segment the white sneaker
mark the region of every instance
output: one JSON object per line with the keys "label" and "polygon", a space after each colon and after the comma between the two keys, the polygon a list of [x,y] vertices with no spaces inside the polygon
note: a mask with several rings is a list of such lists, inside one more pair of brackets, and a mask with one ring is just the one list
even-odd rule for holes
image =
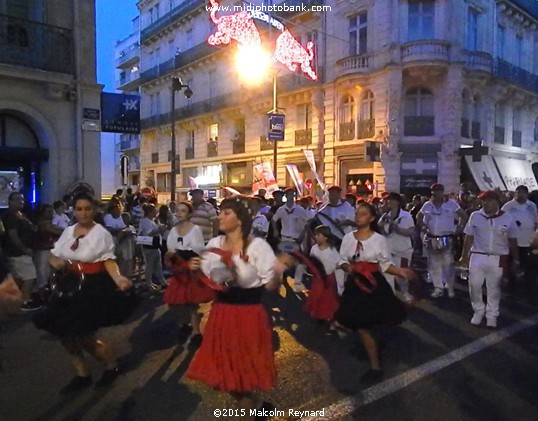
{"label": "white sneaker", "polygon": [[439,288],[435,288],[431,295],[432,298],[438,298],[443,296],[443,289]]}
{"label": "white sneaker", "polygon": [[450,298],[454,298],[455,296],[455,292],[454,287],[449,287],[448,290],[448,297]]}
{"label": "white sneaker", "polygon": [[497,326],[497,318],[493,317],[491,318],[487,318],[486,325],[487,327],[492,328],[496,328]]}
{"label": "white sneaker", "polygon": [[472,324],[476,326],[479,326],[482,322],[484,315],[484,313],[482,312],[475,312],[470,322]]}
{"label": "white sneaker", "polygon": [[408,292],[406,293],[404,293],[403,296],[404,302],[409,303],[413,301],[414,299],[413,295],[412,295]]}

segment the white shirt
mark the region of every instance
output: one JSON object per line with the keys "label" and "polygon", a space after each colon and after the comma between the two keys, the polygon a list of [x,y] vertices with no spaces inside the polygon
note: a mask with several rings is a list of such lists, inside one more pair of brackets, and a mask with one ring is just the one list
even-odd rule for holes
{"label": "white shirt", "polygon": [[120,215],[119,217],[115,218],[110,214],[106,214],[104,217],[104,223],[106,227],[117,229],[119,230],[127,228],[127,227]]}
{"label": "white shirt", "polygon": [[281,236],[293,239],[299,239],[303,233],[306,223],[309,218],[307,211],[300,206],[294,204],[290,209],[286,205],[279,207],[272,219],[276,222],[281,219],[282,225]]}
{"label": "white shirt", "polygon": [[[399,234],[395,232],[389,232],[391,217],[390,211],[381,216],[379,223],[383,233],[387,237],[391,251],[394,254],[413,250],[412,242],[410,237]],[[401,209],[398,215],[393,222],[402,229],[408,229],[414,227],[414,222],[410,213]]]}
{"label": "white shirt", "polygon": [[255,230],[264,235],[263,239],[264,238],[266,237],[269,229],[269,222],[264,214],[263,215],[261,210],[260,210],[253,219],[252,224],[252,230]]}
{"label": "white shirt", "polygon": [[60,215],[58,215],[55,211],[52,222],[53,225],[66,229],[69,226],[70,220],[68,216],[64,213]]}
{"label": "white shirt", "polygon": [[519,247],[529,247],[534,235],[537,219],[537,207],[532,201],[528,200],[521,205],[515,198],[505,204],[502,208],[503,211],[507,213],[512,217],[519,229],[519,234],[517,238]]}
{"label": "white shirt", "polygon": [[454,234],[456,226],[455,221],[460,218],[457,214],[460,208],[459,204],[454,199],[448,199],[442,203],[440,207],[435,206],[431,200],[426,202],[423,206],[420,212],[424,215],[424,223],[427,228],[429,233],[436,236]]}
{"label": "white shirt", "polygon": [[[233,255],[232,259],[236,267],[237,279],[236,285],[241,288],[252,288],[264,285],[275,278],[275,268],[276,258],[272,249],[265,240],[258,238],[253,238],[250,242],[247,248],[246,253],[248,257],[248,261],[243,260],[239,255]],[[221,260],[221,257],[215,253],[205,252],[203,256],[201,268],[206,275],[211,277],[211,272],[215,269],[221,269],[225,267]],[[219,236],[210,240],[207,245],[207,248],[215,247],[221,249],[225,236]],[[211,278],[217,283],[217,279]]]}
{"label": "white shirt", "polygon": [[346,220],[353,221],[355,220],[355,215],[356,209],[351,206],[348,201],[342,200],[338,205],[333,205],[329,202],[321,208],[317,214],[318,219],[321,223],[330,227],[332,234],[339,238],[343,237],[342,230],[344,234],[351,232],[354,228],[352,226],[348,226],[337,228],[334,223],[324,216],[324,214],[339,224]]}
{"label": "white shirt", "polygon": [[359,261],[378,263],[382,271],[384,272],[393,264],[391,260],[391,254],[388,242],[386,238],[378,233],[374,232],[371,237],[364,241],[361,241],[362,245],[362,249],[356,257],[358,240],[355,237],[353,232],[344,235],[340,249],[340,264],[345,263],[353,263]]}
{"label": "white shirt", "polygon": [[176,226],[171,229],[166,242],[168,251],[174,252],[176,250],[191,250],[199,254],[204,247],[204,241],[203,234],[201,229],[198,225],[194,225],[185,236],[180,236],[178,232]]}
{"label": "white shirt", "polygon": [[509,252],[509,239],[514,239],[518,237],[518,229],[516,223],[509,214],[504,212],[500,215],[490,218],[481,209],[472,213],[464,230],[465,234],[470,235],[474,237],[473,243],[471,249],[471,253],[476,252],[495,255],[507,255]]}
{"label": "white shirt", "polygon": [[337,267],[340,262],[340,255],[336,249],[332,247],[328,247],[322,251],[317,244],[312,247],[310,252],[310,256],[317,258],[322,264],[327,275],[333,274],[334,272],[337,284],[338,294],[341,295],[344,289],[345,273],[342,269],[337,269]]}
{"label": "white shirt", "polygon": [[74,250],[70,249],[76,240],[74,233],[76,225],[70,226],[65,229],[51,251],[52,255],[56,256],[62,259],[84,262],[88,263],[104,261],[116,258],[114,251],[115,247],[112,235],[100,224],[96,224],[88,233],[85,237],[79,239],[78,247]]}

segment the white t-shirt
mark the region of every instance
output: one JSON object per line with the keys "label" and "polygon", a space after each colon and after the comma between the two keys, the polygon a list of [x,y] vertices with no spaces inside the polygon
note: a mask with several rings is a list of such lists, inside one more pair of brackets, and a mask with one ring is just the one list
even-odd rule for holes
{"label": "white t-shirt", "polygon": [[322,251],[316,243],[312,248],[310,252],[310,256],[317,258],[323,265],[326,274],[329,275],[334,272],[337,284],[338,294],[341,295],[344,289],[345,273],[342,269],[337,269],[337,267],[340,262],[340,255],[336,249],[332,247],[329,247],[323,250]]}
{"label": "white t-shirt", "polygon": [[60,215],[58,215],[55,211],[52,222],[53,225],[66,229],[69,226],[70,220],[68,216],[64,213]]}
{"label": "white t-shirt", "polygon": [[349,202],[343,200],[337,205],[333,205],[329,202],[321,208],[317,214],[317,216],[321,223],[330,227],[332,234],[339,238],[343,238],[342,230],[345,235],[355,229],[351,226],[348,226],[337,228],[334,223],[323,216],[325,215],[329,217],[337,223],[340,224],[345,221],[354,221],[355,217],[356,209],[351,206]]}
{"label": "white t-shirt", "polygon": [[436,236],[454,234],[456,226],[455,222],[459,217],[457,214],[460,208],[459,204],[453,199],[448,199],[442,203],[440,207],[435,206],[431,200],[426,202],[420,211],[424,216],[423,222],[427,228],[429,233]]}
{"label": "white t-shirt", "polygon": [[492,218],[488,217],[481,209],[472,213],[464,230],[465,234],[473,236],[474,240],[471,248],[471,252],[477,252],[496,255],[507,255],[509,252],[509,244],[508,239],[515,239],[518,235],[518,228],[511,216],[507,212]]}
{"label": "white t-shirt", "polygon": [[383,236],[375,232],[366,241],[361,241],[362,247],[357,253],[358,240],[355,237],[353,232],[344,235],[340,249],[340,264],[345,263],[352,263],[360,261],[378,263],[382,271],[384,272],[392,265],[390,248],[387,239]]}
{"label": "white t-shirt", "polygon": [[[391,251],[394,254],[413,250],[411,239],[411,237],[401,235],[395,232],[389,232],[391,218],[390,211],[381,216],[379,224],[382,230],[383,234],[387,237]],[[412,217],[408,211],[400,210],[398,215],[393,222],[402,229],[408,229],[414,227],[414,222]]]}
{"label": "white t-shirt", "polygon": [[106,214],[104,217],[104,223],[106,227],[112,228],[120,230],[127,228],[121,216],[119,216],[115,218],[110,214]]}
{"label": "white t-shirt", "polygon": [[281,219],[282,225],[281,236],[293,239],[299,239],[303,232],[306,224],[309,218],[308,212],[300,206],[294,204],[290,209],[285,205],[277,209],[273,219],[276,222]]}
{"label": "white t-shirt", "polygon": [[[233,255],[232,259],[236,267],[237,279],[237,286],[241,288],[252,288],[261,286],[272,280],[275,276],[275,269],[276,257],[272,249],[265,240],[258,238],[253,238],[250,242],[247,248],[246,253],[248,257],[247,262],[238,255]],[[207,276],[211,276],[211,272],[215,269],[221,269],[225,267],[221,260],[220,256],[214,253],[207,252],[203,253],[202,266],[202,270]],[[208,241],[207,248],[221,248],[225,237],[219,236]],[[218,282],[217,278],[212,280]]]}
{"label": "white t-shirt", "polygon": [[204,241],[203,234],[201,229],[198,225],[194,225],[185,236],[180,236],[178,232],[176,227],[172,228],[167,238],[167,247],[168,251],[174,252],[176,250],[192,250],[197,253],[200,253],[204,247]]}
{"label": "white t-shirt", "polygon": [[534,235],[538,212],[536,206],[532,201],[528,200],[521,205],[515,198],[505,204],[502,208],[502,210],[510,215],[515,222],[519,229],[519,233],[517,238],[519,247],[529,247]]}
{"label": "white t-shirt", "polygon": [[76,240],[74,233],[76,225],[70,226],[65,229],[51,251],[52,255],[56,256],[62,259],[84,262],[88,263],[104,261],[111,259],[117,259],[114,252],[115,248],[112,235],[100,224],[96,224],[85,237],[78,239],[78,246],[75,251],[71,248]]}

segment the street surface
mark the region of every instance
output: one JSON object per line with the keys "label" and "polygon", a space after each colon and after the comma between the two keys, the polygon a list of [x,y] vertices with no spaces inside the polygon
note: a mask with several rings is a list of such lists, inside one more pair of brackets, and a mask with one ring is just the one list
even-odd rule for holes
{"label": "street surface", "polygon": [[[325,410],[325,418],[313,417],[309,419],[374,420],[537,420],[538,409],[538,306],[521,291],[503,296],[498,330],[470,326],[471,310],[465,283],[458,281],[456,298],[424,299],[410,311],[408,318],[401,326],[381,328],[375,332],[382,344],[382,359],[385,375],[381,383],[366,388],[358,379],[368,368],[367,358],[356,336],[350,335],[341,339],[329,333],[328,327],[312,321],[300,310],[306,296],[286,288],[279,294],[270,294],[266,303],[275,324],[274,342],[279,386],[263,396],[287,415],[290,408],[299,411]],[[215,420],[214,409],[234,408],[230,398],[182,378],[195,351],[186,344],[178,344],[178,315],[171,312],[162,303],[162,294],[147,296],[129,323],[121,326],[102,330],[100,336],[107,340],[117,352],[124,374],[108,389],[101,390],[90,388],[74,396],[63,398],[57,392],[75,375],[59,342],[33,327],[29,314],[21,314],[4,321],[0,335],[0,388],[2,420],[126,420]],[[95,361],[90,359],[94,381],[101,376],[101,366]],[[428,293],[430,286],[424,285],[424,292]],[[273,419],[294,419],[287,416]]]}

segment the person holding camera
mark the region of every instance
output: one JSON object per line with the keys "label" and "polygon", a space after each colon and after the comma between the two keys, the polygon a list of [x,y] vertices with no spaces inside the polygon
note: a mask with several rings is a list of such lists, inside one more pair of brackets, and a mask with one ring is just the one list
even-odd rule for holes
{"label": "person holding camera", "polygon": [[[536,205],[528,199],[529,195],[529,190],[525,185],[521,185],[516,188],[516,193],[515,197],[503,206],[502,210],[510,215],[519,229],[519,233],[517,237],[517,243],[519,251],[520,264],[520,268],[523,272],[523,277],[525,285],[527,289],[532,285],[533,276],[529,266],[529,254],[531,250],[531,243],[538,225],[538,213]],[[515,289],[517,275],[512,271],[509,276],[509,288]]]}

